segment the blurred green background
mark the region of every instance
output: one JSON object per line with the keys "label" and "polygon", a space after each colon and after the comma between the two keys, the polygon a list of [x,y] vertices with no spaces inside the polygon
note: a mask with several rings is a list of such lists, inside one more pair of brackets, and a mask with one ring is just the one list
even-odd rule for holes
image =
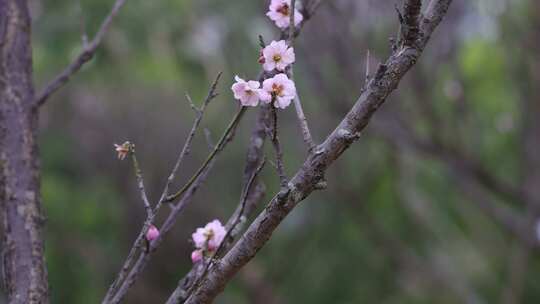
{"label": "blurred green background", "polygon": [[[540,128],[537,121],[540,117],[540,5],[538,0],[455,0],[447,17],[436,32],[419,64],[408,74],[360,139],[327,173],[328,190],[313,194],[285,220],[266,247],[238,274],[216,303],[540,303],[540,270],[538,250],[524,244],[523,238],[536,242],[534,225],[540,203]],[[83,68],[44,108],[41,122],[42,188],[46,216],[46,254],[53,303],[99,303],[143,222],[144,214],[129,161],[117,161],[112,145],[127,140],[135,143],[151,199],[156,200],[195,117],[183,95],[187,92],[200,104],[217,72],[224,71],[217,99],[211,104],[203,123],[217,139],[238,106],[230,90],[234,75],[254,79],[258,73],[258,34],[270,41],[279,35],[272,23],[265,16],[267,1],[244,0],[232,1],[184,0],[152,1],[129,0],[116,18],[94,60]],[[315,139],[320,142],[335,127],[359,95],[365,76],[366,54],[369,49],[371,70],[390,53],[389,38],[396,34],[399,22],[393,6],[401,1],[373,0],[326,0],[296,42],[296,84]],[[126,299],[125,303],[163,303],[191,264],[189,238],[194,229],[215,218],[225,221],[238,203],[245,153],[256,110],[249,110],[231,144],[223,152],[209,178]],[[34,66],[38,90],[72,60],[81,47],[81,32],[86,30],[91,38],[113,2],[109,0],[32,1]],[[287,174],[291,175],[299,168],[306,154],[292,106],[279,114]],[[203,161],[209,149],[200,131],[175,187],[179,187]],[[272,166],[267,166],[262,177],[268,189],[265,201],[280,187]],[[271,146],[267,145],[267,156],[273,157]]]}

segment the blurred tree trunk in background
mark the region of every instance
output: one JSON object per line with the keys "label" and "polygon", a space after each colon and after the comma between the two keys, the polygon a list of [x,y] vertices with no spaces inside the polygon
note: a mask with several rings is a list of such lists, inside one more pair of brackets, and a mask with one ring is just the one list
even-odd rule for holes
{"label": "blurred tree trunk in background", "polygon": [[32,80],[32,66],[30,36],[30,17],[26,0],[0,0],[0,167],[0,186],[4,234],[3,247],[3,262],[5,285],[9,298],[9,303],[47,303],[48,286],[43,254],[42,222],[43,218],[41,213],[38,153],[36,138],[38,123],[38,111],[34,104],[34,92]]}

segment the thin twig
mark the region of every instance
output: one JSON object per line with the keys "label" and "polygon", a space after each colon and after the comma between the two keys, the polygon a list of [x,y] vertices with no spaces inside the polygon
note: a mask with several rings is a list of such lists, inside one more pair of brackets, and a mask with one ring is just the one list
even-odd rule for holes
{"label": "thin twig", "polygon": [[195,290],[199,287],[201,282],[204,280],[209,269],[215,262],[219,260],[219,257],[225,247],[226,240],[228,240],[232,233],[240,222],[243,216],[246,205],[247,200],[252,187],[254,182],[259,174],[262,170],[266,161],[264,157],[261,163],[250,178],[243,194],[241,202],[241,206],[240,211],[235,218],[232,224],[228,229],[222,241],[216,250],[214,256],[209,258],[209,259],[205,266],[204,270],[202,274],[192,286],[188,292],[186,299],[189,299],[194,290]]}
{"label": "thin twig", "polygon": [[247,108],[242,106],[237,112],[222,135],[222,136],[212,151],[207,157],[206,159],[196,172],[184,186],[178,191],[176,193],[169,196],[165,199],[165,202],[172,202],[178,198],[189,188],[205,169],[208,165],[218,154],[224,147],[225,143],[230,140],[232,134],[235,130],[238,123],[245,112]]}
{"label": "thin twig", "polygon": [[80,23],[81,39],[83,47],[84,49],[88,44],[88,37],[86,29],[86,23],[85,18],[82,7],[81,1],[79,0],[78,3],[78,8],[80,16]]}
{"label": "thin twig", "polygon": [[272,106],[272,115],[271,140],[275,151],[276,157],[277,171],[279,176],[280,182],[281,187],[287,187],[287,177],[285,173],[284,165],[283,160],[283,153],[278,135],[278,125],[277,110]]}
{"label": "thin twig", "polygon": [[366,67],[365,74],[365,83],[367,84],[369,82],[370,74],[370,51],[368,48],[366,56],[366,60],[365,67]]}
{"label": "thin twig", "polygon": [[[303,139],[308,148],[308,153],[312,153],[316,146],[313,140],[309,127],[308,123],[303,110],[302,104],[299,97],[297,91],[293,100],[297,116]],[[291,67],[289,71],[291,81],[294,79],[293,72],[293,67]]]}
{"label": "thin twig", "polygon": [[296,27],[295,24],[295,16],[296,4],[296,0],[291,0],[290,10],[290,17],[289,22],[290,20],[289,26],[288,45],[291,47],[293,47],[294,43],[295,35],[294,35]]}
{"label": "thin twig", "polygon": [[[231,140],[238,123],[246,108],[242,107],[237,113],[225,131],[220,141],[204,163],[193,177],[194,179],[189,181],[186,185],[188,187],[175,194],[175,199],[169,200],[170,196],[165,198],[163,202],[169,202],[181,197],[180,202],[172,207],[171,212],[162,226],[160,236],[150,244],[148,251],[143,251],[125,278],[118,290],[114,295],[111,300],[103,303],[117,304],[121,301],[129,289],[137,279],[142,272],[150,258],[150,254],[155,251],[161,242],[163,237],[173,226],[178,216],[185,207],[191,200],[195,192],[202,184],[206,178],[207,174],[212,167],[216,159],[218,152],[222,151],[227,143]],[[141,235],[139,240],[142,240]]]}
{"label": "thin twig", "polygon": [[134,168],[138,187],[144,206],[147,215],[147,219],[151,217],[152,217],[153,211],[152,213],[152,208],[148,199],[147,196],[144,184],[144,180],[142,174],[139,164],[137,160],[135,149],[135,145],[131,143],[130,151],[131,149],[131,155]]}
{"label": "thin twig", "polygon": [[106,303],[110,304],[117,304],[121,302],[131,287],[136,281],[142,273],[149,261],[152,253],[155,252],[163,240],[164,236],[172,229],[178,217],[178,216],[191,201],[195,193],[202,185],[206,179],[208,172],[211,170],[216,159],[214,158],[205,169],[204,171],[190,187],[185,193],[178,204],[174,205],[169,215],[162,226],[159,237],[149,244],[149,249],[140,253],[137,260],[129,272],[129,273],[118,290],[114,295],[111,300]]}
{"label": "thin twig", "polygon": [[[296,93],[293,100],[298,120],[302,133],[303,139],[306,144],[308,148],[308,153],[312,153],[315,147],[303,109],[298,93]],[[290,17],[290,21],[288,39],[288,46],[292,48],[294,45],[295,36],[294,33],[296,28],[295,23],[295,14],[296,0],[291,0]],[[288,72],[290,80],[294,80],[294,73],[292,64]]]}
{"label": "thin twig", "polygon": [[194,122],[191,130],[179,156],[168,178],[167,182],[160,198],[160,203],[167,201],[169,188],[173,181],[177,172],[181,165],[185,157],[189,152],[194,136],[198,128],[203,117],[203,115],[209,103],[217,96],[215,92],[222,73],[220,72],[216,77],[203,103],[198,110],[189,96],[186,93],[186,97],[189,102],[191,106],[196,112],[197,117]]}
{"label": "thin twig", "polygon": [[92,40],[88,44],[84,45],[82,50],[76,58],[64,70],[45,86],[45,87],[37,96],[34,103],[38,107],[44,104],[49,97],[69,81],[70,77],[80,70],[82,66],[93,58],[97,49],[101,43],[106,33],[110,27],[114,18],[118,13],[126,0],[116,0],[109,13],[102,22],[98,31]]}

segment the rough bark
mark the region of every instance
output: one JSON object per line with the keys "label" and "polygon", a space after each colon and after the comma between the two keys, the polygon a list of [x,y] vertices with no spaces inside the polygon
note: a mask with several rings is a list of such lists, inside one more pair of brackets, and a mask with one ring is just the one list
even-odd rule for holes
{"label": "rough bark", "polygon": [[26,0],[0,0],[0,195],[4,234],[3,239],[3,260],[5,285],[10,303],[48,303],[48,289],[46,268],[44,263],[42,230],[43,216],[41,212],[38,153],[36,138],[38,123],[37,109],[33,106],[34,94],[32,79],[32,67],[30,35],[31,22]]}
{"label": "rough bark", "polygon": [[286,216],[303,200],[315,190],[319,189],[324,181],[325,170],[354,142],[358,139],[361,131],[366,127],[375,111],[383,104],[390,93],[396,89],[401,79],[416,62],[420,56],[431,35],[446,13],[451,0],[436,0],[431,3],[425,17],[420,22],[421,37],[414,46],[397,49],[384,64],[380,66],[374,78],[370,80],[365,89],[351,110],[337,127],[304,163],[288,184],[287,188],[280,191],[270,202],[265,209],[254,221],[235,246],[211,270],[209,274],[198,289],[186,302],[192,304],[211,303],[235,274],[247,263],[251,260],[270,238],[273,232]]}

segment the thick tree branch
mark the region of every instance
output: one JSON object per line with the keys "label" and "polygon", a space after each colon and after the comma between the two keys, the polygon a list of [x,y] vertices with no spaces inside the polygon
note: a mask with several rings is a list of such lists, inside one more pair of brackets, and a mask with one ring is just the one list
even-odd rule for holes
{"label": "thick tree branch", "polygon": [[0,213],[2,224],[2,258],[5,290],[10,304],[48,303],[49,289],[47,279],[47,272],[44,260],[44,245],[42,229],[44,218],[41,208],[40,182],[37,135],[38,131],[38,111],[33,107],[34,95],[32,70],[31,19],[27,0],[0,0]]}
{"label": "thick tree branch", "polygon": [[103,21],[93,39],[88,43],[83,45],[83,49],[75,59],[75,60],[68,65],[64,70],[45,86],[45,88],[36,96],[35,105],[39,107],[45,103],[49,97],[69,81],[71,77],[81,69],[83,65],[92,59],[97,49],[100,45],[113,20],[124,4],[126,0],[116,0],[109,13]]}
{"label": "thick tree branch", "polygon": [[216,296],[222,291],[228,282],[263,246],[270,239],[272,233],[286,216],[290,212],[295,208],[297,204],[318,188],[317,184],[323,180],[325,171],[351,144],[359,138],[359,132],[366,127],[375,111],[383,104],[389,94],[396,89],[399,82],[404,75],[416,62],[420,56],[432,33],[444,16],[452,0],[438,0],[422,21],[422,37],[414,47],[405,47],[392,54],[385,64],[380,66],[376,76],[371,80],[358,100],[344,119],[338,126],[316,150],[313,155],[308,156],[302,167],[289,182],[287,188],[280,191],[270,202],[263,212],[257,217],[234,247],[211,269],[209,274],[200,287],[185,303],[196,304],[211,303]]}
{"label": "thick tree branch", "polygon": [[420,33],[419,22],[420,14],[421,10],[422,2],[421,0],[405,0],[403,11],[403,23],[401,26],[402,32],[403,44],[409,46],[413,46],[418,38]]}

